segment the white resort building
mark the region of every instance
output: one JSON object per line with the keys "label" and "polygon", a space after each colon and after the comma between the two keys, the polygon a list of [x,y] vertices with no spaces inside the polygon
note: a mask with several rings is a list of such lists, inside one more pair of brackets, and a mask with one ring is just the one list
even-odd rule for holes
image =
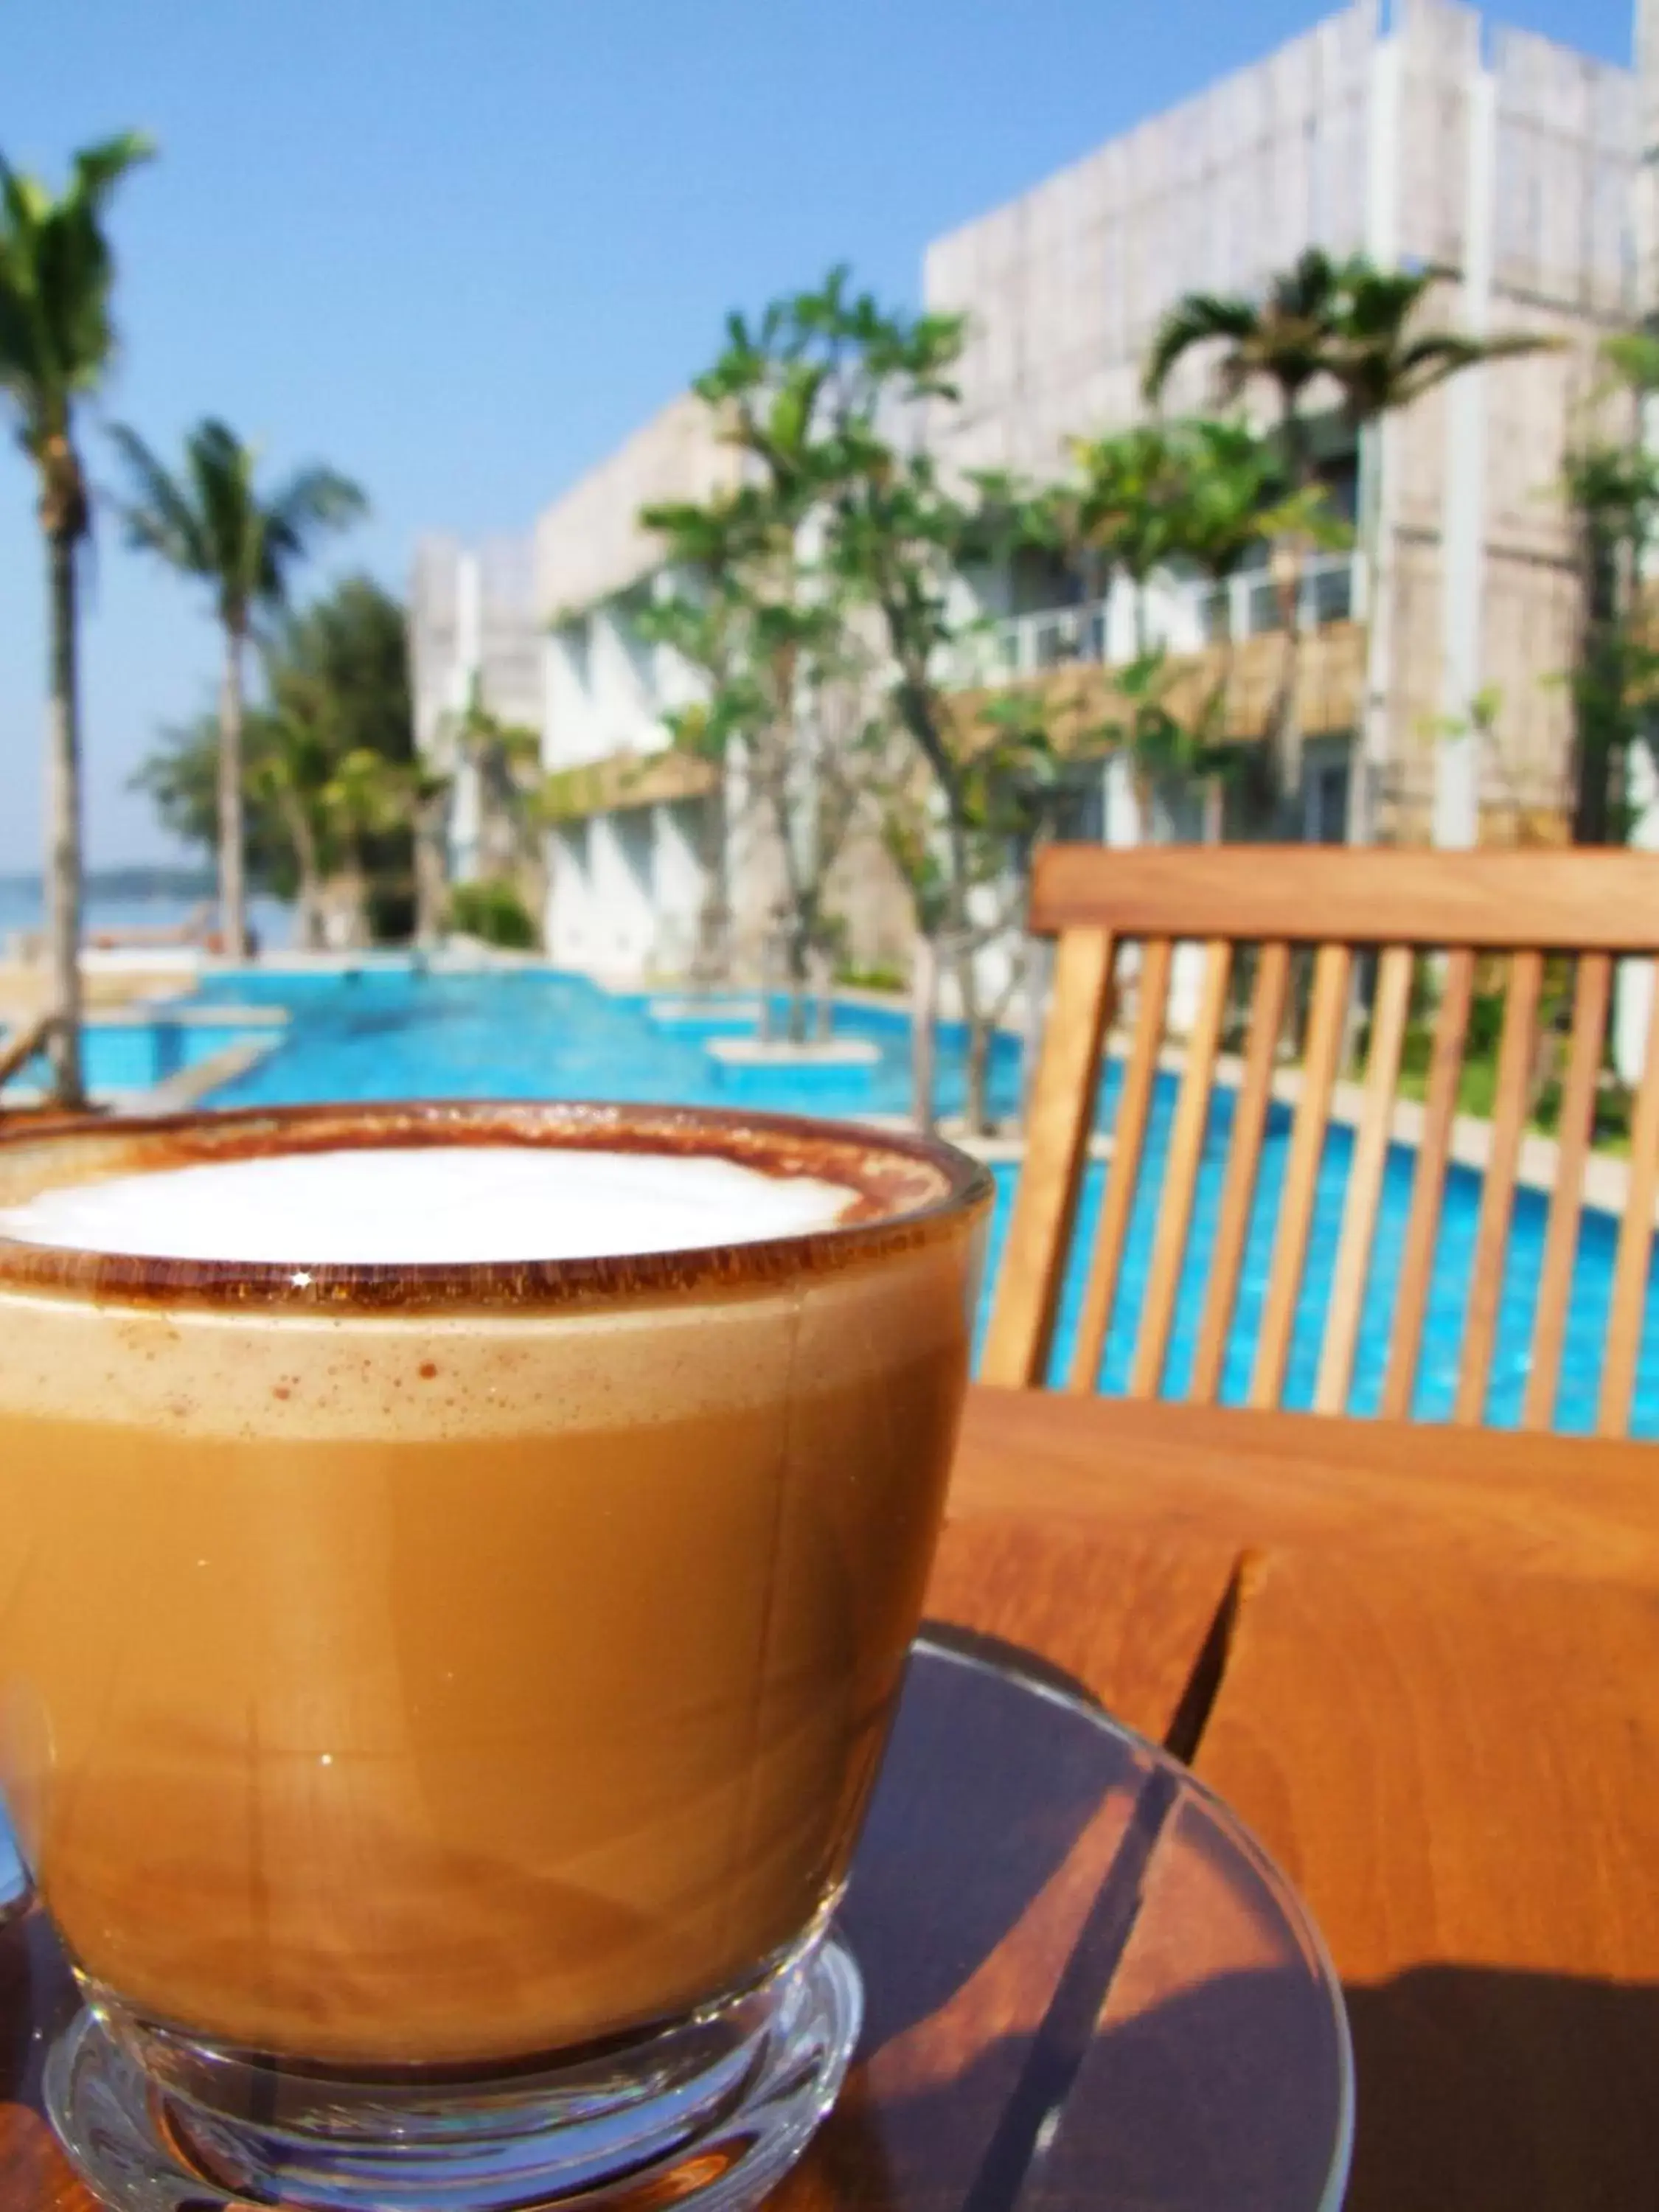
{"label": "white resort building", "polygon": [[[1316,561],[1304,582],[1304,835],[1470,843],[1560,819],[1571,726],[1565,686],[1580,616],[1576,546],[1558,480],[1596,380],[1596,345],[1635,312],[1641,113],[1633,73],[1494,24],[1447,0],[1358,0],[1258,64],[1146,123],[927,249],[921,286],[927,306],[969,313],[962,405],[938,424],[935,443],[948,462],[1054,475],[1068,437],[1118,428],[1141,415],[1140,370],[1163,313],[1188,290],[1253,293],[1309,245],[1446,271],[1438,312],[1469,331],[1540,331],[1559,349],[1467,374],[1357,441],[1334,416],[1323,428],[1323,466],[1338,500],[1371,499],[1380,524],[1375,572],[1346,555]],[[680,398],[544,510],[529,540],[513,549],[422,548],[413,619],[422,744],[435,750],[473,690],[495,713],[537,723],[566,818],[550,837],[547,948],[558,963],[604,974],[682,973],[693,964],[710,909],[710,772],[667,748],[661,714],[689,696],[687,672],[633,628],[660,557],[635,518],[648,501],[705,495],[732,466],[699,401]],[[1095,603],[1079,578],[1030,556],[982,580],[998,678],[1046,685],[1131,658],[1136,619],[1124,586]],[[1267,697],[1279,603],[1264,571],[1216,596],[1173,579],[1156,588],[1153,625],[1173,651],[1213,655],[1232,639],[1242,697]],[[1128,775],[1107,769],[1087,797],[1076,828],[1115,843],[1200,833],[1179,802],[1142,810]],[[854,958],[890,958],[904,939],[902,904],[878,853],[853,854]],[[739,950],[762,928],[769,890],[763,854],[737,851],[726,889]],[[1501,697],[1502,760],[1469,728],[1472,702],[1494,690]],[[1204,404],[1206,364],[1183,362],[1165,404],[1180,410]],[[465,797],[458,804],[454,859],[467,859]]]}

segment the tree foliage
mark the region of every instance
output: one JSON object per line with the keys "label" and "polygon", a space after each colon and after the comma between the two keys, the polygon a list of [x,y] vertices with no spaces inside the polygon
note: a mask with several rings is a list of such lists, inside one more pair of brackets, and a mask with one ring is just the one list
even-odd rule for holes
{"label": "tree foliage", "polygon": [[[1568,681],[1573,704],[1574,738],[1569,792],[1574,840],[1584,843],[1620,842],[1629,829],[1624,789],[1629,754],[1638,744],[1651,744],[1659,693],[1659,659],[1638,586],[1659,535],[1659,459],[1638,436],[1621,439],[1595,432],[1581,439],[1568,453],[1562,488],[1575,525],[1581,608],[1577,648]],[[1645,332],[1632,332],[1606,342],[1602,351],[1616,392],[1638,403],[1659,389],[1659,341]]]}
{"label": "tree foliage", "polygon": [[244,905],[246,771],[243,758],[244,650],[255,612],[278,615],[286,604],[291,573],[319,538],[354,520],[366,510],[359,487],[331,469],[313,465],[301,469],[270,493],[255,482],[258,455],[222,422],[210,418],[200,422],[186,437],[182,467],[172,471],[131,428],[118,425],[111,432],[131,489],[121,507],[128,544],[209,586],[225,637],[225,674],[221,693],[218,777],[220,904],[224,943],[234,958],[246,949]]}
{"label": "tree foliage", "polygon": [[[412,829],[433,781],[415,755],[404,610],[374,582],[354,577],[282,621],[263,650],[263,697],[248,713],[245,732],[247,854],[251,881],[276,896],[299,902],[301,938],[321,931],[323,902],[332,894],[349,911],[355,900],[376,935],[406,935],[410,918]],[[167,732],[133,781],[150,795],[162,823],[181,842],[210,852],[216,850],[218,720],[210,712]]]}
{"label": "tree foliage", "polygon": [[286,604],[292,573],[323,535],[358,520],[368,510],[365,496],[356,483],[331,468],[314,464],[300,468],[267,492],[256,482],[259,453],[218,419],[207,418],[187,434],[180,468],[170,470],[135,430],[118,423],[110,431],[131,487],[120,508],[128,544],[209,586],[219,619],[228,630],[245,635],[256,612],[278,613]]}
{"label": "tree foliage", "polygon": [[143,135],[129,131],[83,149],[74,157],[67,185],[60,194],[0,157],[0,391],[37,480],[37,510],[48,560],[47,887],[52,1091],[58,1103],[71,1109],[83,1102],[80,1045],[82,843],[76,554],[90,531],[90,506],[82,462],[76,441],[76,410],[102,383],[117,352],[112,305],[116,267],[104,220],[117,185],[154,151]]}
{"label": "tree foliage", "polygon": [[737,748],[748,775],[762,762],[786,857],[786,900],[796,957],[831,933],[823,892],[834,850],[874,797],[882,837],[914,899],[919,927],[946,953],[970,1032],[970,1119],[981,1121],[990,1022],[980,1002],[976,957],[1007,922],[1000,897],[994,921],[975,908],[976,893],[992,894],[1010,856],[987,794],[1018,777],[1018,763],[1048,739],[1028,727],[1016,750],[994,722],[962,738],[951,672],[981,622],[960,588],[963,570],[1023,528],[1024,500],[1010,485],[992,480],[947,481],[921,437],[926,410],[951,403],[965,326],[961,317],[889,311],[836,270],[818,288],[776,300],[757,320],[732,317],[722,356],[697,386],[738,459],[736,488],[702,507],[650,513],[691,583],[651,617],[655,634],[674,644],[709,678],[708,698],[677,718],[678,740],[720,759]]}
{"label": "tree foliage", "polygon": [[75,404],[98,391],[118,350],[112,308],[115,264],[104,222],[115,189],[132,169],[154,157],[154,143],[143,133],[126,131],[82,150],[73,158],[68,185],[58,196],[40,179],[16,170],[0,155],[0,389],[15,410],[20,442],[38,471],[41,525],[47,533],[79,540],[89,528],[90,510],[82,465],[73,439]]}
{"label": "tree foliage", "polygon": [[[1291,493],[1310,494],[1317,483],[1317,465],[1310,407],[1316,395],[1327,393],[1366,443],[1382,418],[1407,407],[1438,384],[1484,363],[1553,349],[1556,340],[1524,331],[1480,335],[1421,327],[1421,313],[1449,272],[1433,264],[1411,270],[1386,269],[1363,254],[1339,258],[1314,246],[1272,277],[1260,296],[1188,294],[1167,313],[1155,336],[1143,376],[1146,396],[1158,401],[1179,362],[1195,350],[1213,356],[1215,391],[1228,405],[1260,385],[1273,392]],[[1301,529],[1290,526],[1279,532],[1285,621],[1283,664],[1273,717],[1273,749],[1283,805],[1299,783],[1300,578],[1308,542]],[[1374,461],[1362,474],[1367,507],[1360,529],[1362,553],[1374,590],[1381,562],[1376,497],[1381,473]]]}
{"label": "tree foliage", "polygon": [[[837,270],[817,289],[775,300],[757,318],[730,317],[721,354],[696,385],[735,457],[734,483],[704,501],[648,507],[642,519],[663,537],[670,586],[639,612],[635,628],[650,641],[669,646],[702,678],[702,695],[668,717],[674,743],[721,768],[722,809],[737,792],[769,827],[780,878],[776,915],[786,957],[792,1034],[803,1030],[805,985],[812,957],[830,958],[844,932],[832,897],[836,866],[878,781],[881,737],[871,641],[860,628],[860,595],[836,535],[836,516],[889,374],[902,373],[902,334]],[[725,859],[717,852],[712,873],[720,885]],[[737,825],[718,824],[720,843]]]}

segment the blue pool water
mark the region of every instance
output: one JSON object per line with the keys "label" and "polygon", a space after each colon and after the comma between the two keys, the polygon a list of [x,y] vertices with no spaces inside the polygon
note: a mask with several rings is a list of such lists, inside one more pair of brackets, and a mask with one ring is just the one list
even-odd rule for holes
{"label": "blue pool water", "polygon": [[[837,1003],[834,1033],[875,1046],[869,1066],[807,1070],[732,1069],[709,1054],[709,1041],[750,1026],[747,1010],[716,1001],[690,1020],[646,994],[610,995],[582,979],[538,971],[424,975],[399,963],[342,975],[261,971],[216,976],[196,994],[198,1006],[283,1006],[291,1017],[283,1042],[257,1066],[211,1095],[217,1106],[422,1096],[657,1099],[833,1114],[902,1113],[908,1098],[908,1024],[893,1010]],[[1456,1167],[1448,1176],[1414,1412],[1425,1419],[1449,1414],[1480,1200],[1479,1176]],[[1577,1252],[1557,1425],[1581,1433],[1593,1428],[1617,1225],[1607,1215],[1585,1213]],[[1516,1200],[1487,1419],[1509,1425],[1519,1419],[1546,1220],[1544,1198],[1523,1190]],[[1310,1404],[1353,1145],[1350,1131],[1328,1133],[1285,1398],[1291,1407]],[[1410,1193],[1413,1155],[1396,1147],[1389,1162],[1351,1401],[1353,1413],[1375,1413],[1380,1395]],[[1264,1151],[1222,1393],[1229,1402],[1243,1401],[1261,1317],[1286,1162],[1289,1115],[1275,1106]],[[1161,1078],[1100,1385],[1113,1393],[1127,1387],[1133,1321],[1143,1298],[1175,1097],[1174,1079]],[[1203,1255],[1214,1231],[1231,1116],[1231,1093],[1213,1099],[1188,1249]],[[1184,1394],[1194,1354],[1204,1270],[1190,1267],[1183,1286],[1164,1388],[1170,1396]],[[1650,1296],[1634,1425],[1638,1434],[1659,1437],[1659,1298]],[[1052,1373],[1056,1381],[1069,1370],[1081,1297],[1082,1262],[1073,1261],[1060,1315]],[[1013,1038],[999,1037],[992,1073],[994,1110],[1009,1115],[1018,1098],[1020,1055]],[[947,1113],[962,1100],[962,1037],[947,1024],[941,1039],[939,1096]],[[1000,1165],[988,1279],[994,1279],[1018,1170]],[[1088,1251],[1098,1215],[1104,1170],[1097,1163],[1087,1172],[1074,1251]],[[1109,1129],[1115,1112],[1119,1070],[1109,1067],[1103,1082],[1099,1120]]]}
{"label": "blue pool water", "polygon": [[[1455,1165],[1448,1173],[1412,1412],[1417,1419],[1444,1421],[1452,1411],[1481,1191],[1479,1175]],[[1555,1419],[1558,1429],[1581,1434],[1594,1431],[1618,1225],[1611,1216],[1586,1208],[1581,1221]],[[1520,1190],[1513,1208],[1486,1419],[1495,1426],[1519,1425],[1543,1251],[1548,1200],[1538,1192]],[[1283,1398],[1294,1409],[1311,1405],[1354,1142],[1352,1131],[1334,1127],[1328,1133]],[[1388,1162],[1347,1410],[1373,1415],[1379,1408],[1410,1203],[1414,1154],[1395,1146]],[[1110,1329],[1097,1382],[1113,1395],[1127,1389],[1136,1320],[1144,1301],[1175,1099],[1175,1080],[1159,1079]],[[1290,1114],[1276,1106],[1263,1151],[1222,1385],[1224,1403],[1245,1402],[1265,1297],[1288,1155]],[[1217,1223],[1234,1101],[1229,1093],[1212,1100],[1187,1250],[1206,1257]],[[1185,1395],[1194,1357],[1206,1270],[1189,1263],[1181,1287],[1163,1388],[1168,1397]],[[1659,1299],[1650,1285],[1632,1433],[1659,1437]],[[1048,1376],[1056,1383],[1070,1374],[1082,1302],[1084,1268],[1075,1256],[1066,1281]],[[1099,1216],[1105,1170],[1095,1162],[1086,1171],[1073,1252],[1090,1251]],[[998,1165],[999,1200],[992,1227],[987,1278],[994,1281],[1018,1170]],[[1106,1083],[1104,1118],[1109,1127],[1118,1089],[1114,1069]]]}
{"label": "blue pool water", "polygon": [[[231,1044],[241,1042],[251,1034],[248,1025],[228,1017],[223,1023],[195,1018],[186,1023],[161,1015],[148,1020],[90,1018],[82,1029],[82,1061],[85,1082],[95,1097],[148,1090],[185,1069],[196,1067]],[[45,1085],[49,1071],[44,1054],[26,1063],[17,1079],[26,1087]]]}
{"label": "blue pool water", "polygon": [[[909,1102],[908,1023],[896,1010],[838,1002],[835,1037],[865,1041],[876,1049],[872,1066],[764,1070],[723,1065],[708,1048],[712,1041],[753,1030],[753,1017],[716,998],[700,1019],[684,1018],[685,1000],[670,994],[610,994],[582,978],[532,969],[428,975],[389,963],[340,974],[253,970],[216,976],[200,988],[197,1003],[284,1006],[291,1015],[287,1040],[248,1073],[212,1094],[222,1106],[404,1097],[604,1097],[835,1114],[904,1113]],[[1019,1053],[1015,1039],[999,1036],[993,1074],[994,1109],[1008,1115],[1018,1103]],[[948,1024],[941,1042],[939,1098],[946,1113],[962,1103],[961,1036]]]}

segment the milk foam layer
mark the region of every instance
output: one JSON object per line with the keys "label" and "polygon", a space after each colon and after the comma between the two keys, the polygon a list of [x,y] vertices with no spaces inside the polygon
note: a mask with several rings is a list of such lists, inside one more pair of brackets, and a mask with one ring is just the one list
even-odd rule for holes
{"label": "milk foam layer", "polygon": [[822,1180],[771,1176],[719,1158],[511,1146],[389,1147],[261,1156],[50,1188],[0,1212],[0,1236],[52,1247],[149,1257],[283,1265],[459,1264],[589,1258],[697,1249],[794,1235],[833,1225],[855,1200],[854,1191]]}

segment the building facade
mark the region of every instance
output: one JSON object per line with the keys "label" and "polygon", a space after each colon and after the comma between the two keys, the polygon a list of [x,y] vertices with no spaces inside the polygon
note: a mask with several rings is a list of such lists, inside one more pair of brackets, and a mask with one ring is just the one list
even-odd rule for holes
{"label": "building facade", "polygon": [[[1146,355],[1164,312],[1188,290],[1252,294],[1308,246],[1447,272],[1438,313],[1474,335],[1511,330],[1549,337],[1560,349],[1465,374],[1329,458],[1365,484],[1379,522],[1375,581],[1358,562],[1347,594],[1334,581],[1326,608],[1365,623],[1367,659],[1353,660],[1358,696],[1328,699],[1309,812],[1347,833],[1471,842],[1517,812],[1547,818],[1561,806],[1571,710],[1559,678],[1572,660],[1578,599],[1572,523],[1559,489],[1563,460],[1597,383],[1596,344],[1634,312],[1631,204],[1641,135],[1633,75],[1437,0],[1398,0],[1388,20],[1373,0],[1360,0],[1260,63],[1142,126],[928,249],[924,288],[929,306],[967,312],[972,334],[960,380],[964,402],[939,428],[940,445],[965,465],[1049,471],[1067,434],[1133,420]],[[1445,732],[1489,687],[1501,694],[1502,758]],[[1206,364],[1194,356],[1179,369],[1165,404],[1176,410],[1205,404]]]}
{"label": "building facade", "polygon": [[546,732],[543,632],[535,602],[533,546],[528,538],[496,538],[471,549],[447,537],[429,536],[416,545],[410,586],[410,652],[416,740],[422,757],[435,771],[452,779],[448,817],[448,872],[453,881],[468,882],[487,870],[483,797],[477,761],[470,757],[462,738],[469,709],[476,705],[503,723],[530,727]]}
{"label": "building facade", "polygon": [[[1159,319],[1188,290],[1253,294],[1309,246],[1443,271],[1437,319],[1474,334],[1519,331],[1549,337],[1554,349],[1471,372],[1356,438],[1332,410],[1321,427],[1322,464],[1334,496],[1376,519],[1374,558],[1322,556],[1302,586],[1307,653],[1300,828],[1308,836],[1472,842],[1552,830],[1565,801],[1578,595],[1574,532],[1559,479],[1597,386],[1596,347],[1635,309],[1642,111],[1634,76],[1438,0],[1358,0],[1279,50],[930,246],[921,282],[927,305],[968,315],[960,404],[929,422],[928,437],[947,464],[1048,477],[1063,468],[1066,440],[1122,427],[1142,416],[1141,369]],[[551,854],[547,941],[556,960],[605,972],[691,967],[718,906],[742,943],[763,932],[769,877],[763,846],[721,845],[707,770],[667,751],[662,714],[690,696],[688,674],[633,627],[660,556],[636,516],[649,501],[707,496],[733,467],[699,401],[673,403],[542,514],[535,530],[532,610],[507,660],[528,689],[534,667],[545,764],[568,798]],[[1138,614],[1125,585],[1092,599],[1084,580],[1029,556],[975,582],[994,631],[988,665],[963,680],[1057,684],[1133,656]],[[1155,586],[1150,627],[1176,653],[1267,656],[1282,614],[1270,578],[1256,571],[1216,596],[1173,577]],[[1213,830],[1109,767],[1080,829],[1116,842]],[[863,957],[903,937],[903,908],[876,854],[852,855]],[[1164,403],[1174,412],[1205,405],[1206,364],[1183,362]],[[1495,744],[1475,726],[1481,696],[1498,699]]]}

